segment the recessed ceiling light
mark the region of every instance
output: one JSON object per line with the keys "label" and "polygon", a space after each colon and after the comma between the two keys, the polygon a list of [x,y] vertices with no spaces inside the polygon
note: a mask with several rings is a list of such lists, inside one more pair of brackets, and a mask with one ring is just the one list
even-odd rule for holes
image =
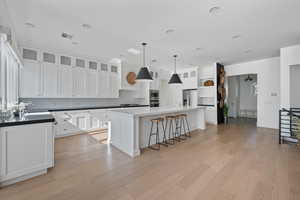
{"label": "recessed ceiling light", "polygon": [[211,8],[210,7],[209,12],[211,14],[217,14],[221,12],[221,7],[216,6]]}
{"label": "recessed ceiling light", "polygon": [[78,45],[79,43],[75,41],[71,43],[74,45]]}
{"label": "recessed ceiling light", "polygon": [[139,50],[132,48],[131,48],[127,50],[128,52],[134,55],[139,55],[141,52]]}
{"label": "recessed ceiling light", "polygon": [[164,32],[167,34],[170,34],[176,31],[173,29],[168,29]]}
{"label": "recessed ceiling light", "polygon": [[29,22],[26,22],[25,25],[30,28],[35,28],[35,25]]}
{"label": "recessed ceiling light", "polygon": [[236,35],[232,36],[232,39],[238,39],[242,36],[240,35]]}
{"label": "recessed ceiling light", "polygon": [[84,23],[83,25],[82,23],[82,27],[86,29],[91,29],[93,27],[89,24]]}
{"label": "recessed ceiling light", "polygon": [[73,38],[73,35],[63,32],[61,35],[62,37],[70,40]]}
{"label": "recessed ceiling light", "polygon": [[247,53],[245,54],[250,53],[253,51],[250,49],[246,50],[245,49],[244,53]]}

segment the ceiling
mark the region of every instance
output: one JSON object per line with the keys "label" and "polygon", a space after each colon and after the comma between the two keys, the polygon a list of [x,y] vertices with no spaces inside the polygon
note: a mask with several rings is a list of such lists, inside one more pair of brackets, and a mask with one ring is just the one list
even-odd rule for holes
{"label": "ceiling", "polygon": [[[141,64],[141,55],[134,55],[127,52],[129,48],[141,49],[140,42],[147,42],[147,61],[154,59],[158,61],[152,65],[169,68],[173,66],[172,55],[176,53],[179,57],[179,66],[187,67],[191,65],[198,66],[205,65],[217,61],[225,64],[229,64],[280,55],[278,48],[300,43],[300,0],[294,0],[80,0],[6,0],[8,5],[20,44],[79,56],[103,59],[120,58],[130,63]],[[72,41],[61,37],[62,31],[73,35]],[[211,8],[216,6],[222,8],[210,14]],[[24,23],[34,23],[34,28],[27,27]],[[81,24],[90,24],[90,29],[83,28]],[[175,31],[167,34],[167,29],[172,29]],[[236,39],[232,37],[236,35],[240,35]],[[72,42],[79,43],[74,45]]]}

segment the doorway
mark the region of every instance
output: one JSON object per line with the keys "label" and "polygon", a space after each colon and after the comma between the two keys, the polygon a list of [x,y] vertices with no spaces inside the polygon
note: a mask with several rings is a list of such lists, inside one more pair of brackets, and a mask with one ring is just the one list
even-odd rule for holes
{"label": "doorway", "polygon": [[257,74],[246,74],[244,75],[232,76],[228,77],[228,97],[227,99],[229,123],[256,123],[257,119]]}

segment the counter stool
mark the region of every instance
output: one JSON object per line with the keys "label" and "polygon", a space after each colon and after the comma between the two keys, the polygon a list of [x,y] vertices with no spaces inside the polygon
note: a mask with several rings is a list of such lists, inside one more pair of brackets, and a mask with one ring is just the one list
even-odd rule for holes
{"label": "counter stool", "polygon": [[[151,128],[149,138],[148,144],[148,148],[155,150],[160,150],[160,145],[168,146],[167,144],[166,133],[164,125],[164,118],[160,117],[159,118],[151,119]],[[163,130],[163,139],[162,143],[159,142],[160,138],[159,133],[159,124],[160,122]],[[156,143],[157,147],[153,147],[153,145],[151,145],[151,138],[152,136],[156,136]],[[156,123],[156,132],[152,132],[154,123],[155,125]]]}
{"label": "counter stool", "polygon": [[[165,128],[166,126],[166,132],[168,128],[168,124],[169,126],[169,135],[168,140],[169,140],[168,144],[173,145],[174,145],[176,140],[179,141],[176,134],[176,116],[172,116],[172,115],[170,116],[166,116],[166,123]],[[174,127],[175,124],[175,129]],[[173,137],[170,136],[172,135]]]}
{"label": "counter stool", "polygon": [[183,127],[184,133],[183,135],[186,137],[191,137],[190,129],[189,124],[187,118],[187,114],[180,114],[180,123]]}
{"label": "counter stool", "polygon": [[[186,140],[187,136],[186,134],[184,120],[182,119],[184,119],[182,114],[179,114],[175,116],[176,118],[176,129],[175,134],[176,134],[178,139],[181,140]],[[182,130],[184,131],[182,135]]]}

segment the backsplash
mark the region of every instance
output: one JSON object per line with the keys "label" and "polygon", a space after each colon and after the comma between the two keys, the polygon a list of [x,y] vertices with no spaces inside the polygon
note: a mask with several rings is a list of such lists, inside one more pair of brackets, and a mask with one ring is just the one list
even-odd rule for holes
{"label": "backsplash", "polygon": [[120,91],[120,96],[121,97],[112,99],[94,98],[77,98],[79,99],[71,98],[20,98],[20,102],[30,103],[29,108],[30,109],[48,109],[59,108],[80,107],[103,106],[111,106],[123,104],[142,104],[144,105],[149,103],[146,99],[139,99],[133,98],[134,92],[130,91]]}

